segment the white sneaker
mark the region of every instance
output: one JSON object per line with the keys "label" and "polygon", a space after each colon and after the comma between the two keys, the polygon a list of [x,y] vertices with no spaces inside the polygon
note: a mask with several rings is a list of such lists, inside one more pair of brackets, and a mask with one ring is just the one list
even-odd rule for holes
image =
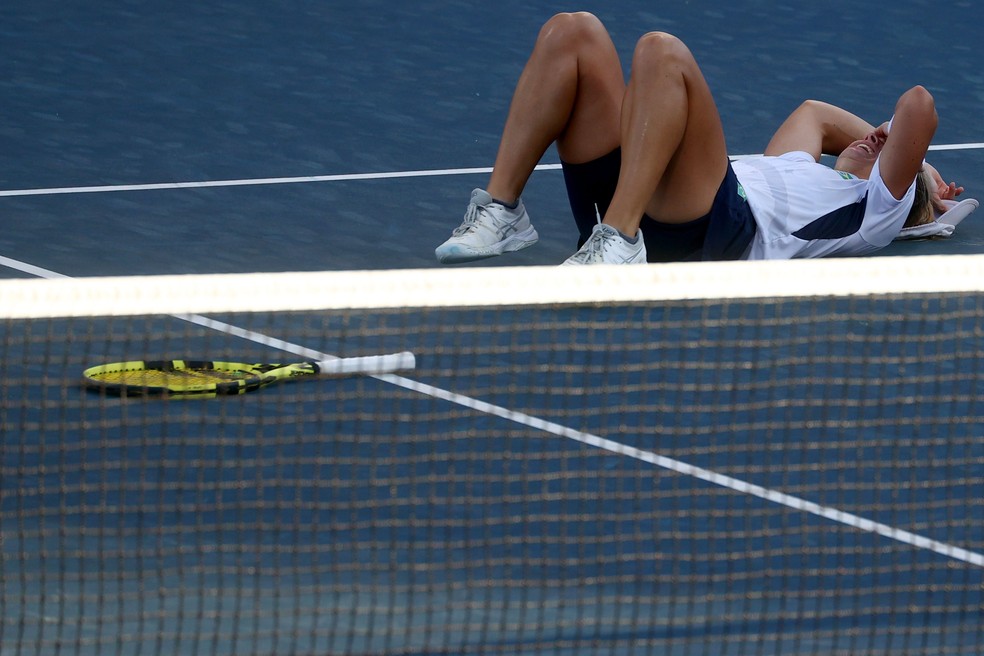
{"label": "white sneaker", "polygon": [[435,250],[436,258],[442,263],[461,263],[496,256],[506,252],[518,251],[533,245],[538,241],[538,235],[531,223],[521,199],[515,209],[510,209],[494,201],[488,193],[481,189],[474,189],[462,224],[452,232],[452,236]]}
{"label": "white sneaker", "polygon": [[605,224],[596,224],[593,229],[592,234],[579,251],[567,259],[562,265],[609,264],[643,264],[647,261],[645,247],[641,232],[637,232],[637,240],[635,244],[630,243],[614,228]]}

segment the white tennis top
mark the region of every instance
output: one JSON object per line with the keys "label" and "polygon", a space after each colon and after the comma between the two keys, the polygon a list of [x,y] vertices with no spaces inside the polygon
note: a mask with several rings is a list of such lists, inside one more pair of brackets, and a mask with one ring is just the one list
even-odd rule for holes
{"label": "white tennis top", "polygon": [[757,232],[744,258],[753,260],[805,258],[864,255],[883,248],[899,235],[913,203],[915,188],[914,181],[901,200],[895,199],[880,176],[879,161],[875,163],[868,181],[818,163],[808,152],[795,151],[776,157],[766,156],[741,159],[731,163],[757,224]]}

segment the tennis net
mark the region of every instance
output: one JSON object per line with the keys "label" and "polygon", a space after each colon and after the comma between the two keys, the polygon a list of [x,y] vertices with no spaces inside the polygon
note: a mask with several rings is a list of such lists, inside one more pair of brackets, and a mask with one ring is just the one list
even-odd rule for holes
{"label": "tennis net", "polygon": [[[984,257],[972,256],[618,267],[513,268],[0,281],[0,654],[30,654],[980,654],[984,642]],[[80,385],[81,370],[103,362],[179,358],[272,362],[403,352],[417,355],[413,372],[290,382],[249,394],[205,400],[118,397]]]}

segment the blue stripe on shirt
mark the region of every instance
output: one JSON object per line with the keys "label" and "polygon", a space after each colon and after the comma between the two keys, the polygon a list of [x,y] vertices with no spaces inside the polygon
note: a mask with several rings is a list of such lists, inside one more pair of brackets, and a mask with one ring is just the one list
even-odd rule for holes
{"label": "blue stripe on shirt", "polygon": [[857,233],[861,228],[865,213],[868,198],[867,194],[857,203],[839,208],[827,214],[816,219],[792,234],[796,237],[807,241],[845,238]]}

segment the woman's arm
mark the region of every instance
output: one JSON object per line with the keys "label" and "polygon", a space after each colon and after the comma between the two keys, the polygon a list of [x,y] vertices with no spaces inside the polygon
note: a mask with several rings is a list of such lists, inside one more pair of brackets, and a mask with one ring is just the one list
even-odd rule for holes
{"label": "woman's arm", "polygon": [[821,154],[838,155],[850,144],[865,137],[877,129],[863,119],[842,108],[818,100],[808,100],[803,103],[789,116],[775,133],[765,151],[765,155],[779,155],[793,151],[806,151],[819,161]]}
{"label": "woman's arm", "polygon": [[904,93],[897,102],[890,132],[879,157],[881,177],[894,197],[900,200],[922,168],[930,144],[938,124],[938,118],[933,97],[924,87],[916,86]]}

